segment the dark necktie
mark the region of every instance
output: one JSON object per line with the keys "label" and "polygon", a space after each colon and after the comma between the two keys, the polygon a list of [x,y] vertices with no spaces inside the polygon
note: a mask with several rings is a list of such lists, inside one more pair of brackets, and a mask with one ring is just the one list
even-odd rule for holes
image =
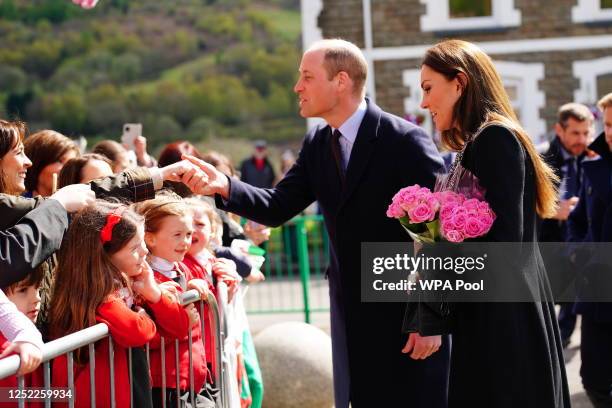
{"label": "dark necktie", "polygon": [[332,153],[336,163],[337,170],[341,180],[342,186],[344,188],[346,180],[345,179],[345,175],[343,161],[340,144],[340,138],[342,135],[340,131],[336,129],[333,131],[332,136],[331,145]]}
{"label": "dark necktie", "polygon": [[571,158],[566,160],[567,171],[565,177],[565,184],[566,190],[564,195],[564,199],[568,199],[575,196],[578,196],[580,187],[579,173],[578,170],[579,163],[577,158]]}

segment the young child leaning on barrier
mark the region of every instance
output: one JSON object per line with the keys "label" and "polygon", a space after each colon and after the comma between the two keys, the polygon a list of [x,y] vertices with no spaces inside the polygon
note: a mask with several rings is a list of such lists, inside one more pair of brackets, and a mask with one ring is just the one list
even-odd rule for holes
{"label": "young child leaning on barrier", "polygon": [[[58,338],[100,323],[107,324],[113,341],[114,361],[114,387],[115,407],[130,407],[130,382],[133,390],[133,399],[143,406],[151,406],[149,376],[143,346],[156,335],[156,326],[149,313],[158,321],[169,321],[188,330],[189,320],[175,295],[156,284],[152,272],[145,259],[147,252],[144,242],[144,219],[127,207],[98,200],[95,205],[84,209],[74,217],[60,250],[53,297],[49,315],[49,325],[52,338]],[[111,406],[109,341],[107,337],[95,345],[95,406]],[[74,352],[75,407],[90,407],[90,376],[88,347],[84,347]],[[53,362],[52,387],[67,387],[67,358],[64,354]],[[128,368],[128,348],[132,348],[132,373]]]}
{"label": "young child leaning on barrier", "polygon": [[[184,200],[192,216],[193,226],[192,244],[183,261],[193,275],[206,280],[213,293],[217,296],[215,286],[216,282],[221,281],[226,282],[231,297],[236,292],[241,278],[236,271],[236,267],[233,261],[227,259],[215,257],[211,245],[216,235],[222,234],[222,224],[213,207],[204,200],[193,197]],[[214,356],[213,328],[207,325],[205,337],[206,352],[208,356]],[[212,359],[209,359],[209,369],[213,370],[215,368],[210,364]]]}
{"label": "young child leaning on barrier", "polygon": [[[138,212],[145,217],[145,239],[150,255],[148,260],[153,270],[156,281],[161,284],[175,284],[178,293],[192,289],[196,289],[204,300],[210,291],[208,282],[200,277],[194,275],[182,262],[190,247],[193,232],[191,215],[181,198],[174,195],[168,195],[144,202],[137,206]],[[190,304],[185,307],[191,318],[191,348],[189,342],[189,330],[184,330],[182,336],[175,339],[164,338],[165,351],[161,351],[161,340],[159,336],[151,342],[150,365],[151,370],[153,405],[161,407],[165,397],[165,406],[177,406],[177,400],[189,401],[193,399],[197,407],[215,407],[214,402],[207,393],[205,385],[209,375],[202,335],[200,316],[194,304]],[[194,395],[190,391],[190,351],[191,351],[193,374]],[[177,366],[175,356],[175,347],[178,347],[178,374],[179,384],[177,384]],[[164,375],[166,388],[164,397],[162,387]],[[164,356],[165,370],[161,364],[162,352]]]}
{"label": "young child leaning on barrier", "polygon": [[[40,305],[39,287],[43,277],[43,270],[38,268],[21,281],[3,288],[0,294],[0,340],[0,359],[12,354],[20,354],[21,363],[18,374],[24,375],[24,387],[34,387],[42,385],[42,371],[38,369],[42,358],[41,351],[42,343],[41,335],[34,325]],[[16,390],[18,385],[17,377],[13,375],[0,380],[0,387],[5,387]],[[13,407],[16,403],[0,402],[0,407]],[[12,338],[12,342],[7,339]]]}

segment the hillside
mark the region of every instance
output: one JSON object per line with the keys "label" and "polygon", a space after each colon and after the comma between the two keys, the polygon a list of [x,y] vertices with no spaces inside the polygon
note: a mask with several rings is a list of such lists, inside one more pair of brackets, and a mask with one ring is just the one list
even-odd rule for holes
{"label": "hillside", "polygon": [[300,19],[297,0],[102,0],[94,10],[82,10],[66,0],[0,0],[0,117],[18,117],[29,122],[33,129],[50,127],[72,136],[82,134],[92,141],[105,137],[117,137],[124,122],[142,122],[145,134],[153,147],[174,139],[204,140],[213,136],[220,138],[265,138],[271,141],[289,141],[300,139],[304,130],[304,122],[296,113],[296,99],[292,91],[300,55]]}

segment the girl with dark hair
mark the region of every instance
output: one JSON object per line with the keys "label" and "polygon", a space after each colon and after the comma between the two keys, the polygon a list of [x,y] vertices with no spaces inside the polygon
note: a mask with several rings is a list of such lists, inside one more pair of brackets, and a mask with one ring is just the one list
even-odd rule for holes
{"label": "girl with dark hair", "polygon": [[[145,259],[148,252],[144,243],[144,219],[126,206],[99,201],[75,216],[60,251],[53,297],[49,313],[49,323],[51,338],[58,338],[99,323],[107,324],[113,341],[114,357],[115,407],[130,407],[130,381],[134,392],[134,401],[143,406],[151,406],[148,369],[144,352],[140,347],[154,338],[157,327],[144,308],[159,322],[169,322],[180,325],[180,317],[183,310],[175,297],[166,293],[155,283],[152,272]],[[96,406],[111,406],[109,391],[109,357],[108,339],[96,344],[95,371],[96,390],[95,395]],[[77,407],[90,407],[90,387],[88,351],[83,347],[75,352],[74,382],[75,386],[75,402]],[[67,386],[67,362],[65,354],[53,362],[53,387]],[[128,371],[127,348],[133,348],[133,373]]]}
{"label": "girl with dark hair", "polygon": [[72,184],[87,183],[95,179],[113,176],[110,160],[100,154],[90,153],[68,160],[65,164],[59,174],[58,187],[60,188]]}
{"label": "girl with dark hair", "polygon": [[61,134],[52,130],[42,130],[28,137],[24,142],[24,148],[25,154],[29,157],[32,162],[32,166],[28,171],[26,176],[25,185],[28,197],[41,196],[45,197],[50,196],[53,192],[53,183],[54,173],[57,176],[66,162],[74,157],[78,157],[80,153],[76,145],[72,140]]}
{"label": "girl with dark hair", "polygon": [[[518,122],[500,78],[490,58],[475,45],[465,41],[448,40],[427,49],[421,68],[422,108],[429,110],[437,130],[442,133],[442,141],[450,148],[459,152],[442,190],[455,190],[462,175],[471,173],[485,190],[485,198],[497,217],[485,240],[492,242],[519,242],[520,254],[509,254],[503,266],[500,262],[486,265],[488,269],[508,271],[518,286],[527,288],[535,300],[518,303],[455,303],[450,306],[451,314],[437,315],[441,323],[436,334],[449,331],[453,334],[449,391],[449,407],[506,407],[561,408],[570,406],[570,402],[561,343],[549,286],[536,240],[536,221],[538,216],[545,217],[555,214],[557,196],[554,173],[538,154],[530,138]],[[427,331],[416,318],[405,322],[405,331]],[[420,303],[419,308],[428,307]]]}

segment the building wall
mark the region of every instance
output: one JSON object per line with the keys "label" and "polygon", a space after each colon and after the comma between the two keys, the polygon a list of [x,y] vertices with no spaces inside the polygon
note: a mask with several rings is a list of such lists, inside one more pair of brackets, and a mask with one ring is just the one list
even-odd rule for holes
{"label": "building wall", "polygon": [[[384,109],[402,116],[415,110],[420,91],[405,81],[419,68],[420,58],[426,47],[446,38],[460,38],[490,47],[482,46],[496,62],[519,63],[519,72],[525,67],[522,81],[529,84],[524,87],[521,97],[521,119],[525,118],[525,126],[537,141],[554,125],[558,105],[580,98],[579,102],[594,103],[597,96],[590,69],[602,76],[602,70],[612,72],[612,59],[608,64],[607,57],[612,57],[612,18],[605,17],[601,22],[575,22],[577,5],[594,0],[514,0],[513,8],[519,21],[517,26],[471,30],[422,31],[421,23],[428,10],[428,2],[433,4],[441,0],[303,0],[302,8],[313,2],[322,3],[317,23],[323,38],[340,37],[355,43],[362,48],[372,67],[374,80],[370,85],[370,93],[374,89],[376,101]],[[532,48],[530,40],[543,39],[546,44],[538,44]],[[372,28],[369,40],[366,31],[369,23]],[[369,16],[363,14],[366,4],[370,9]],[[582,66],[575,61],[594,61]],[[543,76],[532,77],[543,69]],[[512,84],[513,78],[503,78]],[[513,0],[491,0],[495,2]],[[429,9],[437,10],[434,5]],[[510,50],[518,45],[518,49]]]}

